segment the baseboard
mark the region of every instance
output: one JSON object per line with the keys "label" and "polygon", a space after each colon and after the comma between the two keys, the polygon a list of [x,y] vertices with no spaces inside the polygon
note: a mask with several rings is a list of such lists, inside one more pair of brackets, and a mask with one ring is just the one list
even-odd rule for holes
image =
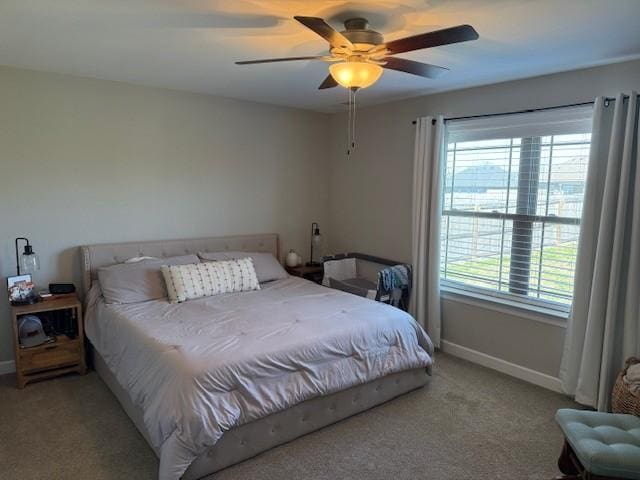
{"label": "baseboard", "polygon": [[469,361],[514,377],[536,385],[563,394],[560,379],[504,360],[445,340],[441,340],[441,350],[446,353]]}
{"label": "baseboard", "polygon": [[8,374],[16,372],[15,371],[15,361],[11,360],[7,360],[9,361],[0,361],[0,375]]}

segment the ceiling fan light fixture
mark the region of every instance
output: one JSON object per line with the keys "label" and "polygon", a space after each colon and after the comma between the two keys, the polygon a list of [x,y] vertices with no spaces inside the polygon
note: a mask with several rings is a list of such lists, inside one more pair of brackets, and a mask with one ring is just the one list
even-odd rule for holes
{"label": "ceiling fan light fixture", "polygon": [[379,65],[372,63],[357,61],[349,61],[347,62],[335,63],[329,66],[329,70],[331,75],[337,83],[346,88],[352,89],[353,88],[366,88],[374,84],[381,76],[383,72],[383,68]]}

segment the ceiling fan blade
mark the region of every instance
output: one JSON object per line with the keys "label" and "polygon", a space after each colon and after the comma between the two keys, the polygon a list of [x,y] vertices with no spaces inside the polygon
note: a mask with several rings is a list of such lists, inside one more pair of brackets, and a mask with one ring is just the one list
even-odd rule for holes
{"label": "ceiling fan blade", "polygon": [[325,89],[332,88],[338,86],[338,84],[335,80],[331,75],[328,75],[318,88],[319,89]]}
{"label": "ceiling fan blade", "polygon": [[289,61],[312,60],[323,60],[326,56],[305,56],[301,57],[290,57],[282,58],[262,59],[258,60],[238,61],[234,64],[240,65],[259,64],[263,63],[284,62]]}
{"label": "ceiling fan blade", "polygon": [[294,19],[313,31],[326,40],[327,40],[332,47],[341,48],[347,48],[351,50],[355,50],[355,46],[344,36],[329,25],[321,18],[316,17],[294,16]]}
{"label": "ceiling fan blade", "polygon": [[473,27],[469,25],[458,26],[426,33],[391,41],[379,47],[381,49],[386,48],[389,55],[445,45],[479,39],[479,35]]}
{"label": "ceiling fan blade", "polygon": [[434,79],[447,72],[450,69],[433,65],[395,57],[387,57],[383,60],[387,62],[383,67],[387,69],[395,70],[423,77],[427,78]]}

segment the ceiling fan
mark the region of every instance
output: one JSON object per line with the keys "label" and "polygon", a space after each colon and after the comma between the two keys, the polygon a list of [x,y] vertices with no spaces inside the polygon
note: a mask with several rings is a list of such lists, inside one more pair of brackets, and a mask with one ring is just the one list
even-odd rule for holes
{"label": "ceiling fan", "polygon": [[330,73],[320,85],[318,89],[327,89],[339,85],[355,90],[368,87],[376,82],[382,74],[383,68],[407,73],[427,78],[435,78],[448,70],[447,68],[396,57],[396,54],[478,39],[478,33],[471,25],[461,25],[385,42],[382,34],[370,29],[366,19],[358,17],[344,20],[345,31],[338,32],[321,18],[301,16],[297,16],[293,18],[329,42],[329,55],[295,57],[242,61],[235,62],[240,65],[307,60],[319,60],[333,63],[329,68]]}

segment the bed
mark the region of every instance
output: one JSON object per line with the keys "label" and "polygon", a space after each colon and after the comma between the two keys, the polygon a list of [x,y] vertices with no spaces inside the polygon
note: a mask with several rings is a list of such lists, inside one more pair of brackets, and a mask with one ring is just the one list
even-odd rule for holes
{"label": "bed", "polygon": [[92,347],[93,365],[160,460],[159,479],[199,479],[273,447],[360,412],[426,384],[431,367],[433,347],[428,337],[409,315],[393,307],[320,286],[294,276],[263,284],[259,291],[225,294],[170,305],[166,299],[123,305],[105,305],[97,280],[97,269],[140,256],[165,257],[219,251],[269,252],[279,258],[277,234],[94,245],[81,247],[86,312],[85,330]]}

